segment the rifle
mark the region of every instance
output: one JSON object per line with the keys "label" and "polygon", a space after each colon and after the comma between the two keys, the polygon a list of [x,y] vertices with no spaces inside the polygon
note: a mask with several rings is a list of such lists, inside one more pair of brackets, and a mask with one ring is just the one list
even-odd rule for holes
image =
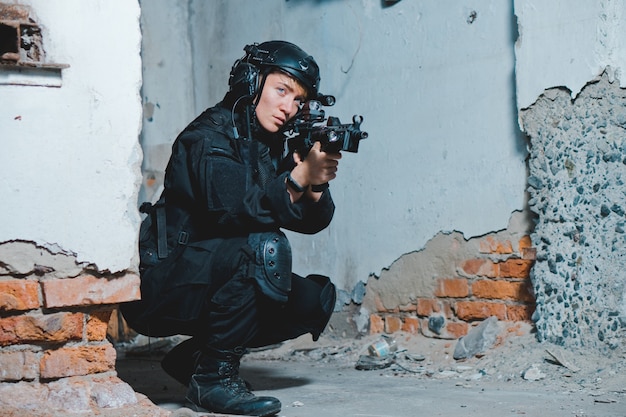
{"label": "rifle", "polygon": [[[321,148],[324,152],[335,153],[341,151],[357,153],[360,141],[368,137],[368,133],[360,130],[360,126],[363,120],[362,116],[354,115],[351,124],[342,124],[338,117],[328,117],[326,124],[324,126],[325,113],[319,100],[310,100],[305,103],[296,117],[287,125],[285,130],[288,136],[287,145],[290,153],[295,151],[304,159],[315,142],[321,142]],[[330,105],[334,104],[334,100],[325,100]]]}

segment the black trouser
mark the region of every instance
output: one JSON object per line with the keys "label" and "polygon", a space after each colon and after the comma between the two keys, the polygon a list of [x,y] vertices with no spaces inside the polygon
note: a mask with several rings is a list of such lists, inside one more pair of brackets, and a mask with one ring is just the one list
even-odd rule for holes
{"label": "black trouser", "polygon": [[311,333],[316,340],[330,319],[335,301],[335,288],[328,278],[320,275],[312,275],[305,278],[292,273],[292,285],[287,302],[283,304],[272,300],[261,293],[253,277],[248,276],[248,265],[250,260],[243,247],[247,242],[242,239],[228,239],[221,244],[211,268],[212,281],[210,286],[207,306],[197,327],[196,337],[206,346],[218,349],[233,349],[237,347],[260,347],[295,338],[306,333]]}
{"label": "black trouser", "polygon": [[260,291],[254,278],[249,276],[250,250],[246,247],[248,238],[230,238],[195,243],[142,273],[142,300],[122,305],[122,311],[130,326],[140,333],[151,336],[167,336],[177,334],[192,335],[205,346],[217,349],[232,349],[236,347],[257,347],[269,345],[310,333],[317,339],[329,320],[333,310],[336,296],[334,286],[326,276],[314,275],[305,278],[292,274],[292,288],[286,303],[279,303],[271,300]]}

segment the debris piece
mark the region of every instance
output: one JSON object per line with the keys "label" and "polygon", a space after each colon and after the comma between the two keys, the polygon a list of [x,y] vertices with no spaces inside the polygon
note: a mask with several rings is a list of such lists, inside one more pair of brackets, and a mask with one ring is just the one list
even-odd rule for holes
{"label": "debris piece", "polygon": [[359,358],[355,367],[358,370],[371,370],[382,369],[386,368],[390,366],[394,363],[394,355],[388,355],[383,357],[379,357],[368,355],[361,355]]}
{"label": "debris piece", "polygon": [[433,375],[434,379],[445,379],[459,376],[458,372],[451,370],[443,370]]}
{"label": "debris piece", "polygon": [[565,367],[573,372],[578,372],[581,368],[577,366],[572,363],[565,357],[563,352],[557,352],[556,350],[552,350],[546,349],[546,351],[550,356],[553,361],[557,364]]}
{"label": "debris piece", "polygon": [[176,410],[172,413],[171,417],[196,417],[197,415],[195,412],[188,408],[182,408]]}
{"label": "debris piece", "polygon": [[381,335],[379,340],[371,344],[368,348],[369,353],[371,356],[384,357],[388,355],[392,355],[394,353],[398,350],[397,344],[395,339],[389,336],[385,335]]}
{"label": "debris piece", "polygon": [[466,379],[469,380],[475,381],[480,379],[485,375],[487,375],[483,372],[478,372],[471,375]]}
{"label": "debris piece", "polygon": [[457,360],[462,359],[466,359],[484,352],[490,348],[495,344],[499,329],[498,320],[496,316],[491,316],[473,329],[465,336],[459,339],[456,346],[452,357]]}
{"label": "debris piece", "polygon": [[538,368],[540,367],[536,364],[532,364],[530,368],[529,368],[525,371],[524,372],[522,376],[525,380],[533,381],[537,381],[545,378],[547,376]]}
{"label": "debris piece", "polygon": [[617,400],[610,398],[606,398],[608,399],[594,399],[594,402],[597,403],[617,403]]}
{"label": "debris piece", "polygon": [[426,359],[424,355],[415,354],[406,352],[406,349],[399,349],[396,340],[389,336],[383,335],[375,342],[368,346],[368,354],[360,355],[355,366],[356,370],[374,370],[387,368],[393,365],[405,371],[413,373],[423,373],[424,369],[420,365],[419,369],[411,369],[398,362],[398,359],[403,359],[409,362],[420,362]]}
{"label": "debris piece", "polygon": [[419,354],[408,353],[405,353],[405,358],[410,361],[419,362],[423,361],[427,358],[423,355]]}

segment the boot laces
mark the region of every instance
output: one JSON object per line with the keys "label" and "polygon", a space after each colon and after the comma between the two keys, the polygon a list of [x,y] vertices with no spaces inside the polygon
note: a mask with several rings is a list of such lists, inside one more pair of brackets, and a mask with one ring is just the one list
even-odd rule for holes
{"label": "boot laces", "polygon": [[218,374],[224,377],[222,381],[224,388],[230,391],[234,395],[246,397],[252,397],[254,396],[249,390],[244,380],[239,376],[239,365],[231,362],[222,362],[219,367]]}

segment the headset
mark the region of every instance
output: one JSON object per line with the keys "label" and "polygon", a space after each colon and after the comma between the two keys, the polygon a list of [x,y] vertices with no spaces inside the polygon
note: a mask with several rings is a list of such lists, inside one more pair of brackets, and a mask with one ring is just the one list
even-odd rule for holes
{"label": "headset", "polygon": [[[244,48],[245,54],[233,64],[229,77],[229,91],[227,96],[232,107],[233,120],[237,105],[245,105],[246,124],[249,137],[254,109],[264,85],[265,75],[275,70],[280,70],[295,78],[307,90],[307,100],[318,100],[322,105],[331,106],[335,103],[335,97],[319,94],[319,88],[320,78],[319,67],[314,58],[299,47],[287,41],[274,40],[261,43],[248,44]],[[235,137],[239,136],[235,127]]]}

